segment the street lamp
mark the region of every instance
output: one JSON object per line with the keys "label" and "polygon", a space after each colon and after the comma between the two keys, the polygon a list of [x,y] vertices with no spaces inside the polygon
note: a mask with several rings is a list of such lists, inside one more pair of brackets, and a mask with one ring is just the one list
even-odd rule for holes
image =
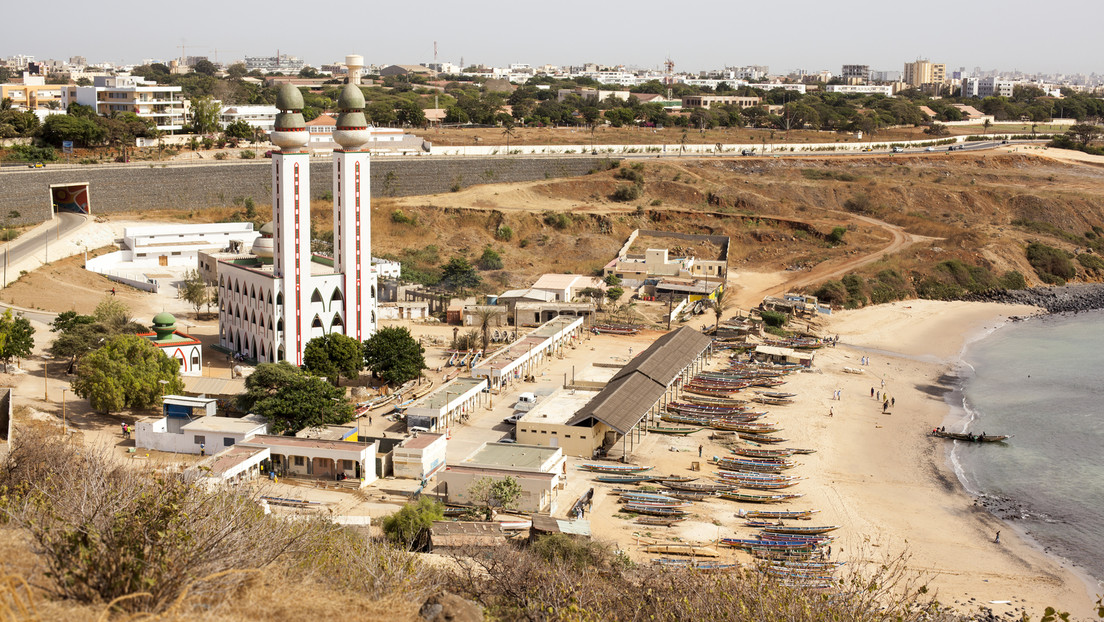
{"label": "street lamp", "polygon": [[48,401],[48,363],[51,358],[51,356],[43,354],[43,358],[44,362],[43,368],[44,374],[44,401]]}
{"label": "street lamp", "polygon": [[69,388],[62,388],[62,404],[63,426],[63,430],[66,435],[67,433],[67,427],[66,406],[65,395],[66,397],[66,392],[70,390]]}

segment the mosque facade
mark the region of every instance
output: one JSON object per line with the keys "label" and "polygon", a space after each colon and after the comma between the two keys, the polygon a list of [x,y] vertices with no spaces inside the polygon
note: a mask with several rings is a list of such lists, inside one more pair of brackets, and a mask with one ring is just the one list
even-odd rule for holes
{"label": "mosque facade", "polygon": [[303,351],[312,338],[335,332],[360,340],[370,338],[377,326],[377,274],[371,260],[370,214],[370,158],[366,146],[372,137],[363,111],[365,103],[360,89],[352,84],[346,85],[338,101],[339,115],[333,140],[341,147],[333,152],[332,182],[334,247],[333,258],[312,253],[310,235],[310,189],[309,134],[302,115],[303,97],[295,86],[284,84],[275,103],[279,111],[269,140],[279,148],[272,153],[272,221],[263,227],[249,257],[221,260],[218,266],[219,344],[227,351],[258,362],[288,361],[301,366]]}

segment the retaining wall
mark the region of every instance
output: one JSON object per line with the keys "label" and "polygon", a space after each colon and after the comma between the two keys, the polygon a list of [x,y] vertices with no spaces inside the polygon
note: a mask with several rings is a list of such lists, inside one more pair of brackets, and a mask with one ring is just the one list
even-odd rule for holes
{"label": "retaining wall", "polygon": [[[44,169],[19,169],[0,172],[0,216],[16,211],[21,214],[11,224],[34,224],[50,218],[50,185],[88,183],[92,214],[147,209],[173,209],[190,210],[231,205],[235,197],[252,197],[257,203],[266,204],[271,202],[271,183],[270,160],[257,161],[178,165],[105,165],[67,166],[51,165]],[[372,197],[403,196],[443,193],[459,187],[490,183],[531,181],[540,179],[584,175],[608,159],[601,157],[471,157],[461,158],[373,159],[371,167]],[[319,158],[311,162],[311,197],[320,198],[332,191],[332,160]]]}

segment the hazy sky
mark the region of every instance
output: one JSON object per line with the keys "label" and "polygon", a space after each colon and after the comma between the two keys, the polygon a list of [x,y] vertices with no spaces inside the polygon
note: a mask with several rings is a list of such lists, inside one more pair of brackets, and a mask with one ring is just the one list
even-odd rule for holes
{"label": "hazy sky", "polygon": [[296,1],[191,0],[181,3],[104,4],[73,0],[11,2],[4,10],[5,29],[0,37],[0,57],[27,53],[41,59],[83,55],[91,62],[135,63],[147,58],[179,58],[183,42],[189,55],[205,55],[221,62],[283,51],[315,65],[343,59],[347,53],[360,53],[368,63],[407,64],[433,61],[433,41],[437,41],[439,61],[505,65],[511,63],[570,65],[588,62],[658,68],[669,54],[679,72],[751,64],[768,65],[773,73],[785,73],[798,68],[839,72],[842,63],[869,64],[872,69],[901,70],[903,63],[920,57],[947,64],[949,72],[959,67],[1053,73],[1104,72],[1100,41],[1092,32],[1104,19],[1102,0],[1061,0],[1045,3],[1016,0],[929,0],[925,2],[842,0],[764,2],[699,0],[695,2],[572,0],[539,2],[485,0],[323,3]]}

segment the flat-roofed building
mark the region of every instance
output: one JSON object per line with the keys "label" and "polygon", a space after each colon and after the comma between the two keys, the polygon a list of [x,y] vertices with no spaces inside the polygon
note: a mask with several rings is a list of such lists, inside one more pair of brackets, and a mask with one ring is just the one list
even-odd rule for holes
{"label": "flat-roofed building", "polygon": [[203,454],[211,455],[252,438],[267,431],[267,424],[262,418],[253,416],[238,418],[211,416],[204,416],[190,421],[186,418],[172,417],[139,420],[135,425],[135,443],[137,448],[176,453]]}
{"label": "flat-roofed building", "polygon": [[277,473],[302,478],[336,481],[352,481],[364,486],[376,480],[375,461],[376,444],[333,440],[302,438],[259,434],[241,444],[253,447],[268,447],[271,451],[272,464]]}
{"label": "flat-roofed building", "polygon": [[752,96],[718,95],[692,95],[682,97],[682,105],[684,108],[699,107],[710,108],[715,105],[724,105],[737,106],[742,109],[750,108],[759,106],[762,100],[758,97]]}
{"label": "flat-roofed building", "polygon": [[396,447],[392,450],[391,455],[394,476],[398,478],[406,478],[418,480],[426,480],[445,467],[446,459],[447,437],[443,434],[419,433],[405,439]]}
{"label": "flat-roofed building", "polygon": [[572,425],[568,423],[578,411],[599,394],[598,390],[559,389],[544,398],[516,423],[516,439],[519,443],[554,448],[559,447],[569,456],[591,459],[607,440],[607,433],[614,436],[608,440],[611,445],[616,439],[616,432],[605,423],[597,420],[589,420]]}
{"label": "flat-roofed building", "polygon": [[446,502],[463,505],[472,505],[479,502],[470,496],[470,486],[485,477],[498,482],[510,477],[518,482],[523,492],[515,508],[522,511],[554,514],[558,507],[558,495],[566,483],[567,463],[562,449],[520,444],[494,443],[484,443],[477,450],[457,464],[447,466],[438,476],[437,492],[445,496]]}

